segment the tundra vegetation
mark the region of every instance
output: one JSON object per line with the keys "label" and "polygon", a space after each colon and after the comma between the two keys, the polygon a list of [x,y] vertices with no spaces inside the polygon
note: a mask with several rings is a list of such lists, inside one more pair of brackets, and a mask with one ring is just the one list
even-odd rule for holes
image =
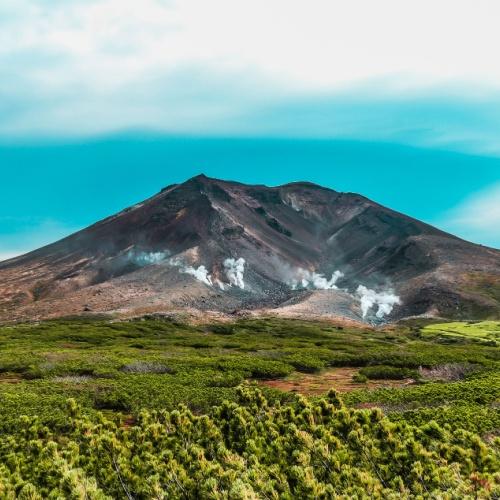
{"label": "tundra vegetation", "polygon": [[[79,318],[0,327],[0,498],[130,498],[286,498],[500,498],[500,348],[500,322],[428,324],[415,321],[381,329],[343,327],[327,323],[274,319],[243,319],[233,323],[194,325],[158,318],[115,322],[107,320]],[[320,394],[311,390],[310,382],[338,373],[349,373],[349,380]],[[279,390],[288,382],[294,391]]]}

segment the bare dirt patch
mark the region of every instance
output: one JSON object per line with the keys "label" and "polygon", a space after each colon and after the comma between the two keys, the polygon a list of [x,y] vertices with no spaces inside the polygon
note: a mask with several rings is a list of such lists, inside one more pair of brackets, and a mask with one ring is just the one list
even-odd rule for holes
{"label": "bare dirt patch", "polygon": [[316,374],[294,373],[284,379],[272,380],[264,380],[260,382],[262,385],[288,392],[297,392],[306,395],[320,395],[326,393],[329,389],[334,389],[340,392],[349,392],[358,389],[399,388],[409,386],[415,382],[411,379],[399,380],[395,381],[391,380],[370,380],[365,383],[357,383],[352,380],[353,376],[358,373],[358,369],[347,367],[345,368],[338,368],[328,369]]}
{"label": "bare dirt patch", "polygon": [[129,429],[133,427],[137,423],[136,418],[132,415],[128,414],[124,416],[124,417],[121,424],[122,428]]}
{"label": "bare dirt patch", "polygon": [[0,376],[0,384],[16,384],[22,382],[23,379],[17,374],[7,373],[1,373]]}

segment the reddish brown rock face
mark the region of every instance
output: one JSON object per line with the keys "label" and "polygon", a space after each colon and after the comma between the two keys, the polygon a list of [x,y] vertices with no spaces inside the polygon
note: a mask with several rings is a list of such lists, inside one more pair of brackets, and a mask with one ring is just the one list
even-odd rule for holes
{"label": "reddish brown rock face", "polygon": [[[210,179],[201,175],[181,184],[167,187],[154,197],[58,242],[21,257],[0,264],[0,321],[43,318],[71,314],[110,312],[126,315],[175,310],[230,312],[246,309],[304,316],[337,316],[361,320],[359,302],[353,293],[359,283],[374,288],[391,288],[402,298],[389,317],[393,319],[419,314],[470,318],[499,317],[500,252],[464,241],[421,222],[390,210],[356,194],[338,192],[308,183],[295,183],[271,188]],[[328,277],[339,268],[345,275],[338,285],[347,291],[292,290],[290,284],[299,269],[321,273]],[[232,285],[224,261],[229,258],[245,260],[244,288]],[[213,286],[195,278],[200,266],[204,266]]]}

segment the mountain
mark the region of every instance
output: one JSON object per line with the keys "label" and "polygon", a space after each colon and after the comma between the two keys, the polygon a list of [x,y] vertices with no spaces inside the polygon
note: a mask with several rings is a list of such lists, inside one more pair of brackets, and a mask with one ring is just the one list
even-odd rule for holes
{"label": "mountain", "polygon": [[338,192],[305,181],[271,187],[218,180],[199,175],[181,184],[167,186],[153,197],[57,242],[20,257],[0,263],[0,321],[47,318],[74,314],[106,312],[124,316],[159,312],[186,311],[198,314],[225,313],[247,310],[259,314],[342,317],[354,320],[384,321],[419,315],[443,316],[450,318],[498,318],[500,310],[500,251],[470,243],[355,194]]}

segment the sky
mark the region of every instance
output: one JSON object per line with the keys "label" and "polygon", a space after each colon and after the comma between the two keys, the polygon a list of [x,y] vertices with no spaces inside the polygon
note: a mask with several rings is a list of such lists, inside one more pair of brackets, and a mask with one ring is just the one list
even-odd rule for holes
{"label": "sky", "polygon": [[215,177],[273,185],[300,179],[316,182],[334,189],[359,192],[382,203],[475,242],[500,248],[500,66],[498,62],[500,3],[496,0],[419,0],[349,0],[211,0],[1,0],[0,11],[0,261],[55,240],[157,192],[163,186],[202,172]]}

